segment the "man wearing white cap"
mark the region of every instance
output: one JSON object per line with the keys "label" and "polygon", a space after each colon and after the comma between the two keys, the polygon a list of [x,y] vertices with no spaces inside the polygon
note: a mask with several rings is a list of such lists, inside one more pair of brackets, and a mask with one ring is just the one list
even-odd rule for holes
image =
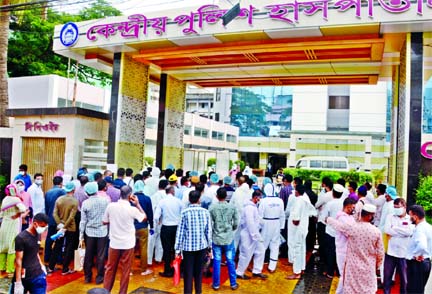
{"label": "man wearing white cap", "polygon": [[384,255],[384,251],[381,232],[372,224],[376,210],[376,206],[366,203],[363,207],[360,221],[353,224],[343,223],[331,217],[327,218],[327,225],[331,226],[336,230],[345,234],[348,238],[347,245],[347,256],[350,256],[345,260],[343,293],[376,293],[377,289],[377,280],[376,271],[382,263]]}
{"label": "man wearing white cap", "polygon": [[[333,227],[327,225],[325,230],[326,236],[325,243],[326,241],[327,256],[325,266],[326,276],[331,279],[333,277],[336,267],[336,247],[335,243],[336,231]],[[332,191],[333,199],[326,204],[324,208],[324,213],[323,213],[325,217],[331,217],[336,218],[338,212],[342,211],[343,207],[343,201],[341,197],[344,191],[343,185],[338,184],[334,184]]]}
{"label": "man wearing white cap", "polygon": [[269,272],[273,273],[275,271],[278,260],[280,240],[280,232],[285,226],[285,217],[283,200],[276,195],[274,187],[272,183],[269,183],[264,186],[264,192],[267,197],[262,199],[258,208],[259,215],[263,221],[263,226],[261,232],[261,236],[263,240],[264,249],[270,248],[270,260],[268,268]]}

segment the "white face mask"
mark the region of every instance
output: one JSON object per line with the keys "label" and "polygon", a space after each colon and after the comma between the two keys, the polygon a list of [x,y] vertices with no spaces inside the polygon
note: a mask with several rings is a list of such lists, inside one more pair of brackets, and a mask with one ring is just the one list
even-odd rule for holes
{"label": "white face mask", "polygon": [[23,171],[19,171],[19,174],[23,176],[25,175],[25,172]]}
{"label": "white face mask", "polygon": [[39,233],[39,235],[43,233],[47,230],[48,227],[47,226],[43,227],[38,227],[40,226],[36,227],[36,231],[38,235]]}
{"label": "white face mask", "polygon": [[394,208],[394,215],[399,216],[403,215],[405,211],[405,208],[404,207],[400,207],[398,208]]}
{"label": "white face mask", "polygon": [[43,181],[42,179],[36,179],[35,182],[35,184],[40,185],[38,186],[42,185]]}
{"label": "white face mask", "polygon": [[17,187],[19,192],[23,192],[25,190],[25,186],[18,185],[20,186]]}

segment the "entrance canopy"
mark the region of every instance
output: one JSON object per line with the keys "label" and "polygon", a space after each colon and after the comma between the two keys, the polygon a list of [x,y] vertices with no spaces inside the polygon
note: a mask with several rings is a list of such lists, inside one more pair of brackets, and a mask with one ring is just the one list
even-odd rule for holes
{"label": "entrance canopy", "polygon": [[432,29],[432,0],[402,1],[369,0],[363,3],[359,0],[345,0],[333,1],[327,0],[305,1],[241,1],[241,14],[224,28],[220,17],[230,8],[225,0],[217,5],[210,4],[182,10],[153,12],[148,14],[137,10],[137,14],[62,25],[55,27],[54,48],[56,53],[75,59],[84,64],[112,74],[114,53],[125,52],[135,60],[149,65],[151,81],[159,82],[161,72],[178,79],[201,87],[266,86],[322,84],[374,84],[381,78],[391,77],[393,65],[399,65],[399,55],[407,32],[422,32]]}

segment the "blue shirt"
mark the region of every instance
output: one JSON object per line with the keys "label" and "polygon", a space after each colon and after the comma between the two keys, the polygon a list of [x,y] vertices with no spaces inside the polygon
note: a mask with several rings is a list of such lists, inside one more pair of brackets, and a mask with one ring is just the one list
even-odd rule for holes
{"label": "blue shirt", "polygon": [[153,227],[153,214],[152,203],[150,197],[147,196],[142,193],[134,193],[137,197],[140,205],[144,211],[147,216],[147,221],[142,222],[138,222],[137,220],[134,221],[134,225],[136,230],[147,228],[150,223],[150,225],[151,230]]}
{"label": "blue shirt", "polygon": [[53,216],[55,205],[56,200],[61,196],[66,195],[66,194],[65,190],[64,190],[58,186],[54,186],[54,187],[47,191],[45,195],[45,211],[49,218],[49,225],[56,226],[57,224]]}
{"label": "blue shirt", "polygon": [[27,191],[27,190],[32,184],[31,176],[27,174],[23,175],[19,174],[14,178],[14,181],[19,180],[23,180],[25,185],[25,191]]}
{"label": "blue shirt", "polygon": [[210,247],[212,243],[212,230],[210,216],[209,212],[198,204],[192,204],[181,213],[181,220],[177,230],[176,236],[175,247],[176,252],[185,251],[198,251]]}

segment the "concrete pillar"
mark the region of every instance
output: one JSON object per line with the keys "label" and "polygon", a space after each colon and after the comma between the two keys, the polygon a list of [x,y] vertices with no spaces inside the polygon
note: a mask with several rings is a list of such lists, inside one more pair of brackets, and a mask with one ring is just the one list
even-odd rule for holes
{"label": "concrete pillar", "polygon": [[264,152],[260,152],[259,155],[259,169],[267,170],[265,169],[267,169],[268,157],[268,153]]}
{"label": "concrete pillar", "polygon": [[371,169],[372,153],[372,137],[367,137],[365,138],[364,139],[365,150],[364,163],[364,170],[365,172],[369,172],[373,169]]}
{"label": "concrete pillar", "polygon": [[161,74],[160,90],[159,111],[158,126],[158,130],[156,158],[156,165],[164,170],[170,163],[176,168],[183,168],[184,148],[183,144],[184,130],[184,113],[186,110],[186,102],[185,98],[186,92],[186,83],[165,74]]}
{"label": "concrete pillar", "polygon": [[124,53],[116,53],[114,57],[112,91],[110,113],[108,159],[108,163],[115,163],[118,167],[131,168],[136,172],[140,172],[143,168],[144,160],[145,125],[146,115],[146,107],[149,79],[149,71],[147,66],[134,60]]}
{"label": "concrete pillar", "polygon": [[289,156],[287,159],[287,167],[292,168],[294,168],[296,164],[296,148],[297,136],[295,135],[291,135],[290,140],[290,145]]}

